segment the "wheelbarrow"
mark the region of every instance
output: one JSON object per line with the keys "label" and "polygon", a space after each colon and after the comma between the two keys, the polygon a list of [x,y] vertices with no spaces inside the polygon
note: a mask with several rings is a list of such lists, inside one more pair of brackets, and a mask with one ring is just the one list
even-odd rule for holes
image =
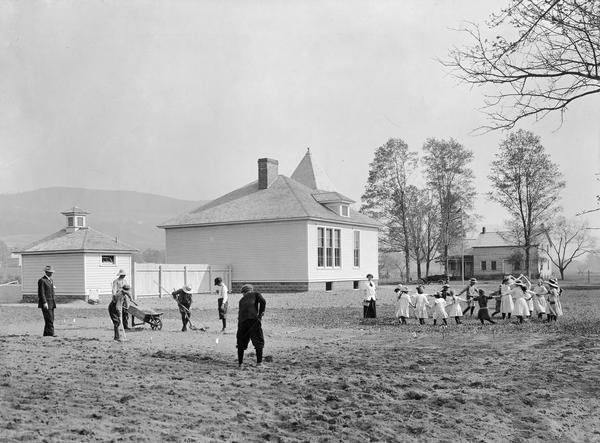
{"label": "wheelbarrow", "polygon": [[[131,316],[131,324],[133,327],[142,325],[147,322],[151,327],[152,330],[161,330],[163,325],[162,318],[163,313],[159,312],[149,309],[142,309],[136,304],[131,304],[128,308],[128,312]],[[136,318],[142,321],[140,323],[135,323]]]}

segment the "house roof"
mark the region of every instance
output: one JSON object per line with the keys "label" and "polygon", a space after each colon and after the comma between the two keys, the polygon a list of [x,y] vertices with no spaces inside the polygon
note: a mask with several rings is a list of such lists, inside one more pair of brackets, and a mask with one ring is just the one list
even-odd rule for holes
{"label": "house roof", "polygon": [[138,252],[139,250],[108,235],[90,228],[81,228],[71,232],[64,228],[46,237],[27,246],[21,250],[16,252],[20,254],[30,254],[56,252],[82,252],[91,251],[114,252]]}
{"label": "house roof", "polygon": [[513,247],[517,245],[512,241],[510,232],[506,231],[499,231],[497,232],[484,232],[479,234],[472,246],[473,248],[482,247]]}
{"label": "house roof", "polygon": [[314,219],[347,224],[378,227],[379,223],[367,216],[351,209],[349,217],[344,217],[329,209],[314,198],[315,190],[308,187],[289,177],[279,175],[269,188],[260,190],[256,181],[229,193],[187,213],[166,221],[158,227],[167,228],[188,226],[243,223],[252,222],[293,220],[298,219]]}
{"label": "house roof", "polygon": [[[457,244],[452,246],[449,252],[449,256],[460,256],[462,251],[466,255],[473,255],[474,249],[478,248],[501,247],[509,247],[513,248],[518,246],[515,242],[511,240],[511,233],[508,231],[501,231],[491,232],[488,231],[479,233],[477,237],[473,239],[464,239],[464,247],[460,242]],[[538,246],[535,244],[531,246]]]}

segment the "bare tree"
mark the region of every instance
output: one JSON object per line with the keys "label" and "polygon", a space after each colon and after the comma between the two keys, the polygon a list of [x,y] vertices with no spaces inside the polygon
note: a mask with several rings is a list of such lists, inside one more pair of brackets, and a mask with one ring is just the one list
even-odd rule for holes
{"label": "bare tree", "polygon": [[409,151],[407,144],[402,139],[389,139],[387,143],[376,150],[374,160],[370,164],[369,175],[365,191],[362,197],[363,203],[361,211],[379,220],[384,226],[381,239],[388,251],[402,251],[405,257],[406,279],[410,279],[410,239],[408,222],[409,216],[406,191],[408,185],[407,181],[410,174],[416,168],[418,159],[416,153]]}
{"label": "bare tree", "polygon": [[440,246],[441,258],[444,262],[445,275],[448,275],[448,258],[449,246],[456,240],[463,237],[462,220],[463,214],[472,209],[474,200],[476,194],[473,183],[473,172],[470,165],[473,158],[473,153],[454,140],[438,140],[430,137],[425,143],[423,147],[425,154],[423,160],[428,185],[431,189],[439,209],[440,237]]}
{"label": "bare tree", "polygon": [[508,6],[496,14],[492,14],[487,23],[487,32],[476,24],[469,24],[462,30],[470,37],[471,45],[450,50],[449,59],[442,62],[462,81],[475,86],[491,86],[494,92],[486,96],[484,111],[489,116],[490,124],[482,127],[489,130],[503,128],[512,129],[520,119],[532,116],[540,119],[557,110],[561,115],[561,122],[568,105],[572,102],[600,92],[600,0],[509,0]]}
{"label": "bare tree", "polygon": [[439,219],[440,219],[438,208],[428,189],[420,189],[414,186],[409,186],[407,190],[408,197],[407,201],[411,216],[408,221],[411,249],[411,257],[415,260],[418,280],[422,278],[422,265],[425,264],[425,275],[428,276],[431,264],[437,255],[437,250],[440,239],[439,231],[440,225]]}
{"label": "bare tree", "polygon": [[553,162],[541,143],[540,138],[529,131],[520,130],[509,134],[505,140],[501,142],[500,149],[491,165],[491,171],[489,177],[494,191],[487,193],[490,199],[499,203],[506,209],[511,217],[508,222],[513,238],[525,253],[525,271],[530,277],[530,251],[539,235],[543,232],[542,228],[543,222],[553,218],[554,213],[557,209],[557,197],[565,185],[557,165]]}
{"label": "bare tree", "polygon": [[577,258],[591,252],[595,252],[596,241],[590,234],[585,222],[572,220],[568,220],[563,217],[560,217],[544,230],[549,243],[549,249],[548,254],[551,261],[558,269],[560,273],[560,277],[564,280],[564,273],[568,266]]}

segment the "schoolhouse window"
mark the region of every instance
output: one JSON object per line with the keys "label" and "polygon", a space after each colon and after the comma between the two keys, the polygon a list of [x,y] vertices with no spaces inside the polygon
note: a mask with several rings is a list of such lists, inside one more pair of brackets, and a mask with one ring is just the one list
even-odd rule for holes
{"label": "schoolhouse window", "polygon": [[349,217],[349,205],[341,205],[340,210],[340,212],[341,216],[348,217]]}
{"label": "schoolhouse window", "polygon": [[482,271],[486,271],[487,269],[487,262],[485,261],[481,261],[481,269]]}
{"label": "schoolhouse window", "polygon": [[354,267],[359,267],[360,265],[360,231],[354,231]]}
{"label": "schoolhouse window", "polygon": [[328,267],[332,267],[333,263],[333,231],[331,228],[327,228],[326,231],[326,236],[325,240],[326,248],[326,266]]}
{"label": "schoolhouse window", "polygon": [[323,267],[324,265],[324,249],[325,245],[324,232],[324,228],[318,228],[317,251],[317,266],[319,267]]}
{"label": "schoolhouse window", "polygon": [[68,228],[69,227],[74,227],[74,217],[67,217]]}
{"label": "schoolhouse window", "polygon": [[104,265],[115,265],[115,255],[102,255],[101,258],[101,264]]}
{"label": "schoolhouse window", "polygon": [[334,236],[334,266],[336,267],[340,267],[341,265],[341,232],[338,228],[333,230]]}
{"label": "schoolhouse window", "polygon": [[495,270],[493,271],[497,270],[497,262],[495,261],[491,261],[491,270]]}
{"label": "schoolhouse window", "polygon": [[317,230],[317,267],[341,267],[341,229],[325,228],[319,227]]}
{"label": "schoolhouse window", "polygon": [[450,268],[451,271],[455,271],[456,269],[456,262],[452,261],[449,262]]}
{"label": "schoolhouse window", "polygon": [[84,225],[84,217],[78,216],[76,219],[77,227],[83,227]]}

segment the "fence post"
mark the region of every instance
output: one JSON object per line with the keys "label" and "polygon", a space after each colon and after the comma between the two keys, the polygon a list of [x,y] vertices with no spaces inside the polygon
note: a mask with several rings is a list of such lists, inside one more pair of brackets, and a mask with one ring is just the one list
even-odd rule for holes
{"label": "fence post", "polygon": [[187,285],[187,266],[184,265],[183,269],[184,273],[184,285]]}
{"label": "fence post", "polygon": [[209,276],[208,287],[208,293],[211,293],[212,281],[212,270],[210,264],[208,267]]}
{"label": "fence post", "polygon": [[135,270],[135,261],[134,263],[132,256],[131,259],[131,265],[132,285],[132,291],[133,299],[136,300],[137,298],[136,294],[136,290],[135,277],[136,277]]}
{"label": "fence post", "polygon": [[590,279],[590,270],[588,270],[587,273],[587,278],[589,284],[591,280]]}
{"label": "fence post", "polygon": [[159,298],[162,298],[162,266],[159,265],[158,270],[158,284]]}

